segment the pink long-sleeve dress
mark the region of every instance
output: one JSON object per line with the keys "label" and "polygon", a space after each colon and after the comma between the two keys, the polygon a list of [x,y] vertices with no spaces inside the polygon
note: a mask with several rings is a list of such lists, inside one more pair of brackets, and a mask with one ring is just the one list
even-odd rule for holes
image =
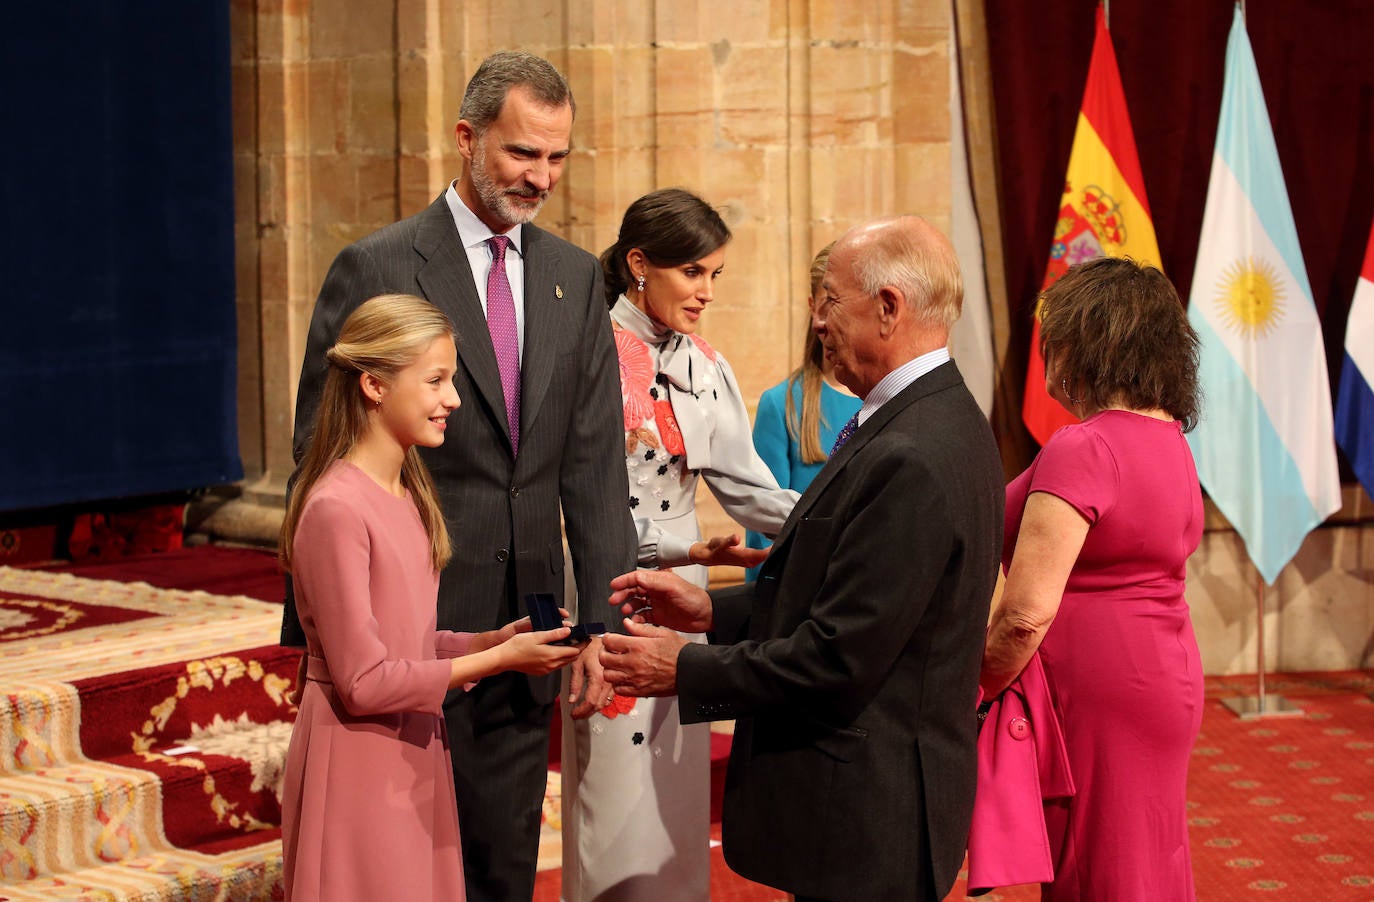
{"label": "pink long-sleeve dress", "polygon": [[373,902],[380,899],[461,900],[465,897],[456,803],[442,708],[451,668],[446,658],[464,654],[471,636],[436,630],[437,574],[430,560],[430,543],[411,497],[394,497],[354,465],[339,460],[316,482],[303,509],[293,544],[293,574],[297,607],[307,639],[309,674],[290,743],[284,779],[283,816],[284,877],[287,899]]}
{"label": "pink long-sleeve dress", "polygon": [[1055,860],[1055,882],[1044,885],[1044,900],[1147,900],[1165,902],[1195,899],[1187,831],[1186,793],[1189,756],[1201,726],[1204,675],[1184,593],[1186,560],[1200,542],[1204,513],[1194,461],[1178,424],[1120,410],[1108,410],[1056,432],[1028,469],[1007,487],[1004,566],[1009,566],[1028,493],[1045,492],[1065,500],[1089,522],[1088,534],[1067,583],[1061,606],[1039,649],[1052,698],[1062,724],[1076,797],[1047,804],[1046,820]]}

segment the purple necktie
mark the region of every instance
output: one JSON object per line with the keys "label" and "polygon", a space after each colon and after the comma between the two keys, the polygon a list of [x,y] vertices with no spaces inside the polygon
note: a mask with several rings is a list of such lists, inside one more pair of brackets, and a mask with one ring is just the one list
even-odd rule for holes
{"label": "purple necktie", "polygon": [[830,452],[831,457],[835,454],[854,433],[858,425],[858,414],[856,413],[844,426],[838,434]]}
{"label": "purple necktie", "polygon": [[487,281],[487,316],[489,329],[501,377],[513,454],[518,451],[520,420],[520,364],[517,325],[513,295],[505,269],[505,252],[511,241],[507,236],[494,236],[487,241],[492,246],[493,258]]}

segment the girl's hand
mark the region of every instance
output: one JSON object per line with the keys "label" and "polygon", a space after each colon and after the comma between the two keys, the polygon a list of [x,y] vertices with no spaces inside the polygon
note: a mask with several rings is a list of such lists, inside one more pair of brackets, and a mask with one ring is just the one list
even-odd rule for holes
{"label": "girl's hand", "polygon": [[531,631],[531,625],[530,618],[527,616],[506,624],[495,632],[493,645],[502,643],[507,641],[519,633],[526,633]]}
{"label": "girl's hand", "polygon": [[[472,640],[470,651],[474,652],[496,647],[504,643],[519,634],[529,633],[532,629],[530,618],[526,616],[506,624],[499,629],[474,634]],[[565,625],[571,625],[568,619],[570,615],[566,609],[560,608],[559,611]]]}
{"label": "girl's hand", "polygon": [[[509,623],[496,632],[497,642],[504,642],[519,633],[531,632],[532,628],[530,618],[526,616]],[[570,626],[571,624],[569,611],[560,607],[559,611],[563,624]]]}
{"label": "girl's hand", "polygon": [[[510,670],[532,675],[548,674],[565,666],[578,658],[582,648],[576,645],[554,645],[548,644],[565,638],[571,633],[568,626],[546,631],[530,631],[528,618],[507,625],[501,629],[515,628],[514,634],[501,643],[497,650],[501,653],[504,670]],[[523,630],[517,627],[523,622]]]}

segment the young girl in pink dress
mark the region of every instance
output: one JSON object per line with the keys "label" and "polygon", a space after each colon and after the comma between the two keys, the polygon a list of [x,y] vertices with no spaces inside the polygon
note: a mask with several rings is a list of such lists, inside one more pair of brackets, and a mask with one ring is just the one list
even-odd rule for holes
{"label": "young girl in pink dress", "polygon": [[531,633],[528,618],[485,633],[436,631],[437,584],[452,549],[434,487],[415,446],[438,447],[460,402],[453,383],[457,355],[453,326],[441,312],[422,299],[401,294],[371,298],[350,315],[327,356],[330,366],[312,440],[301,465],[281,533],[280,556],[295,582],[297,607],[307,639],[306,674],[286,766],[283,803],[284,882],[287,900],[463,900],[464,890],[457,812],[442,706],[446,692],[506,669],[542,675],[573,661],[578,648],[547,644],[568,636],[568,627]]}

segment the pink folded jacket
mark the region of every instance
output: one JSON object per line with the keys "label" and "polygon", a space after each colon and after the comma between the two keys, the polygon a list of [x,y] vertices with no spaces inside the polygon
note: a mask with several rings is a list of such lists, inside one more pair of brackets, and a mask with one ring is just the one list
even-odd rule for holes
{"label": "pink folded jacket", "polygon": [[1002,886],[1053,881],[1053,858],[1044,815],[1044,800],[1074,796],[1075,790],[1060,723],[1055,712],[1042,665],[1037,652],[1017,679],[992,702],[978,736],[978,776],[973,818],[968,843],[968,893],[975,896]]}

